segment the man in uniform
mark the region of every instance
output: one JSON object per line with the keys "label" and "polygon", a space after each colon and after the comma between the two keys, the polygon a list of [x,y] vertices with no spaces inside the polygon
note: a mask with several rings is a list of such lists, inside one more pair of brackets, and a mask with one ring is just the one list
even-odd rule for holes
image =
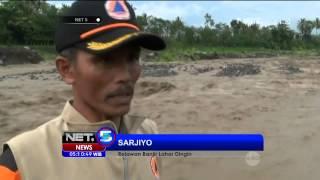
{"label": "man in uniform", "polygon": [[[55,39],[56,49],[59,54],[56,60],[56,67],[64,82],[72,86],[73,94],[73,99],[67,102],[62,112],[59,116],[35,129],[19,135],[6,142],[3,153],[0,157],[0,180],[92,180],[96,179],[125,180],[138,180],[159,179],[159,169],[155,157],[124,158],[112,156],[104,158],[62,158],[62,134],[66,131],[96,131],[102,127],[111,127],[118,133],[158,133],[154,122],[145,118],[125,115],[129,112],[135,84],[141,72],[139,61],[140,47],[152,50],[161,50],[165,48],[165,42],[158,36],[140,31],[133,9],[127,2],[119,0],[110,0],[108,1],[78,1],[73,4],[65,16],[58,25]],[[70,17],[95,17],[97,23],[90,22],[70,23]]]}

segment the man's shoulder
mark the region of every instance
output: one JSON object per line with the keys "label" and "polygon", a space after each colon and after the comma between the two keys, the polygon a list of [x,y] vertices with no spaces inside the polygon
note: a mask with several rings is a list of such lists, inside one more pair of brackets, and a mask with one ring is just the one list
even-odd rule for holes
{"label": "man's shoulder", "polygon": [[130,133],[136,133],[151,134],[155,134],[159,133],[157,126],[157,124],[152,120],[143,116],[132,115],[128,115],[125,120],[125,123]]}
{"label": "man's shoulder", "polygon": [[55,118],[50,120],[35,128],[24,132],[15,136],[9,140],[6,144],[9,144],[9,147],[12,142],[17,142],[25,144],[29,144],[36,141],[34,139],[41,140],[41,135],[45,135],[49,130],[53,130],[57,128],[54,128],[60,126],[61,118],[61,116],[59,116]]}
{"label": "man's shoulder", "polygon": [[146,131],[150,131],[148,133],[156,134],[159,133],[158,128],[156,122],[148,118],[145,118],[142,124],[142,128],[148,130]]}

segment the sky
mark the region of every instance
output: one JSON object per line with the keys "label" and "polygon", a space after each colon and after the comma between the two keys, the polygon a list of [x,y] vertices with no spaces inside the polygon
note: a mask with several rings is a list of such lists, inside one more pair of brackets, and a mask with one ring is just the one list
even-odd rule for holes
{"label": "sky", "polygon": [[[140,15],[144,13],[165,19],[172,20],[179,16],[187,25],[200,26],[204,24],[204,17],[205,13],[209,13],[213,18],[215,22],[221,22],[229,24],[232,19],[237,19],[249,24],[256,23],[264,26],[269,25],[274,25],[282,20],[286,20],[291,28],[296,29],[296,25],[299,19],[305,18],[313,20],[317,17],[320,17],[320,1],[134,1],[129,1],[136,9],[136,14]],[[71,5],[72,1],[48,1],[52,4],[54,4],[59,7],[63,3]]]}

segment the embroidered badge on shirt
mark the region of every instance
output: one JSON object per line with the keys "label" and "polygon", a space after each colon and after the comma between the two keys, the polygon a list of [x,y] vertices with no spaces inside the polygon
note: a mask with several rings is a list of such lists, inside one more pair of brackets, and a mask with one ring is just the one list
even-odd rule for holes
{"label": "embroidered badge on shirt", "polygon": [[126,4],[124,1],[125,0],[109,0],[105,3],[105,7],[108,14],[111,17],[118,20],[126,20],[130,19],[130,13]]}
{"label": "embroidered badge on shirt", "polygon": [[158,179],[160,179],[159,168],[157,158],[156,156],[152,156],[150,160],[150,164],[152,172],[153,175]]}

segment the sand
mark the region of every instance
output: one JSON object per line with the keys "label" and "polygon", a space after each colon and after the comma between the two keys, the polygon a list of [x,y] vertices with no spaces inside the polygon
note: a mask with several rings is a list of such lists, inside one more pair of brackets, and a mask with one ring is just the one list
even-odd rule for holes
{"label": "sand", "polygon": [[[138,82],[130,113],[147,116],[157,122],[161,133],[263,133],[265,137],[265,150],[261,155],[259,164],[255,166],[249,166],[243,158],[165,158],[162,179],[175,180],[193,180],[198,179],[205,180],[220,179],[227,180],[231,179],[246,180],[299,180],[303,179],[316,180],[320,178],[319,164],[320,160],[320,122],[318,117],[320,113],[320,59],[316,58],[305,59],[297,58],[282,57],[278,58],[240,59],[206,60],[177,65],[172,65],[178,75],[158,77],[143,76]],[[71,88],[63,83],[55,72],[55,66],[53,62],[46,62],[35,65],[11,65],[0,68],[0,144],[20,133],[33,128],[59,115],[65,103],[71,96]],[[236,77],[216,76],[217,72],[225,65],[233,63],[250,63],[261,67],[261,73],[254,75],[249,75]],[[298,67],[304,72],[297,73],[290,73],[281,67],[288,64]],[[202,72],[196,71],[198,68],[207,69]]]}

